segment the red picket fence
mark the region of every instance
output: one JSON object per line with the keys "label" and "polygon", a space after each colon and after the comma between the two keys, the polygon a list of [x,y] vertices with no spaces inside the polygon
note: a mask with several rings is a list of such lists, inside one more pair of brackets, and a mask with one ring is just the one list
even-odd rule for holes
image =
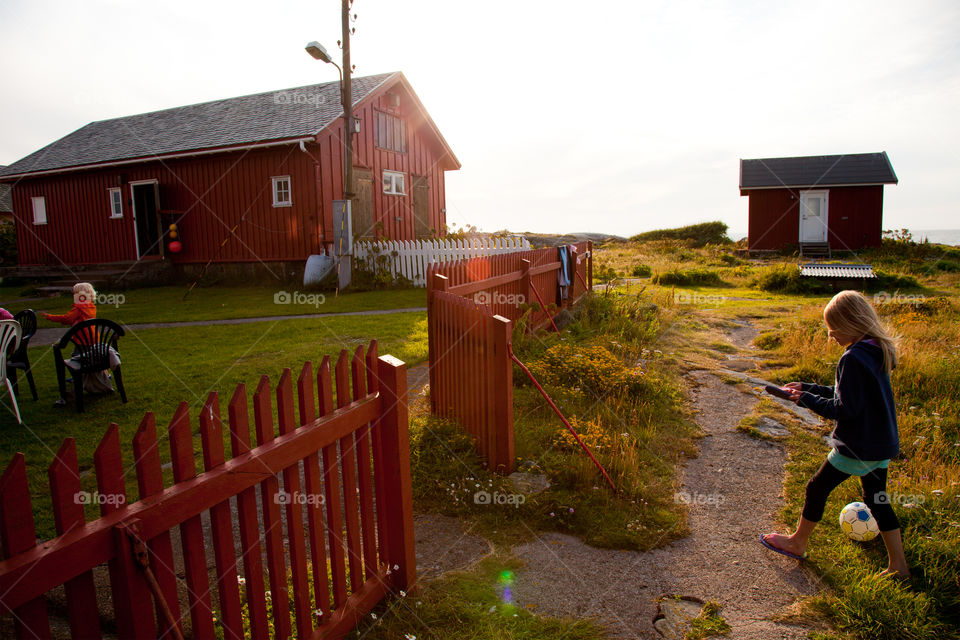
{"label": "red picket fence", "polygon": [[[430,369],[431,409],[435,415],[453,418],[474,437],[477,447],[490,469],[506,474],[512,473],[514,464],[512,366],[509,354],[513,323],[521,317],[526,304],[556,305],[560,309],[574,304],[592,285],[592,242],[577,243],[576,269],[565,300],[559,299],[557,270],[561,267],[556,247],[481,257],[431,266],[428,281],[428,336]],[[534,330],[550,322],[550,310],[541,308],[532,317],[530,324]]]}
{"label": "red picket fence", "polygon": [[[448,293],[471,298],[477,303],[491,307],[494,313],[515,322],[521,317],[525,305],[539,304],[540,299],[545,305],[570,306],[592,286],[592,242],[577,243],[577,256],[576,271],[565,301],[558,300],[557,272],[560,264],[556,248],[547,248],[473,258],[431,265],[427,277],[428,302],[437,285],[436,275],[446,276]],[[537,328],[549,322],[547,312],[543,309],[532,315],[531,328]]]}
{"label": "red picket fence", "polygon": [[[408,588],[415,580],[415,569],[405,364],[389,356],[378,358],[375,340],[366,354],[359,346],[351,359],[343,350],[331,375],[330,357],[325,357],[315,377],[310,363],[305,363],[297,381],[299,421],[295,419],[291,372],[285,369],[276,388],[276,436],[269,380],[263,376],[253,396],[255,447],[251,443],[246,386],[239,384],[228,405],[229,433],[223,432],[218,395],[211,392],[198,417],[204,470],[197,473],[188,404],[180,403],[168,429],[174,484],[164,487],[154,414],[146,414],[132,443],[140,499],[128,503],[117,424],[110,425],[94,456],[101,517],[86,523],[74,441],[68,437],[48,470],[57,538],[37,544],[24,457],[17,453],[0,478],[0,614],[13,613],[17,638],[46,638],[51,634],[45,594],[63,584],[72,637],[102,637],[92,568],[108,562],[116,633],[120,638],[176,637],[183,632],[196,638],[268,638],[270,634],[265,591],[269,588],[275,638],[341,638],[387,593]],[[171,534],[179,528],[187,593],[184,604],[179,600]],[[208,512],[215,584],[211,586],[202,517]],[[230,443],[231,457],[225,457],[225,439]],[[240,540],[235,550],[234,521]],[[286,594],[292,582],[292,604]]]}
{"label": "red picket fence", "polygon": [[453,418],[474,438],[489,468],[497,472],[509,474],[513,469],[514,452],[513,429],[512,364],[508,355],[512,326],[508,319],[493,314],[491,310],[468,299],[441,291],[434,291],[428,330],[431,352],[437,356],[430,361],[437,364],[430,369],[435,382],[431,383],[431,401],[433,414]]}

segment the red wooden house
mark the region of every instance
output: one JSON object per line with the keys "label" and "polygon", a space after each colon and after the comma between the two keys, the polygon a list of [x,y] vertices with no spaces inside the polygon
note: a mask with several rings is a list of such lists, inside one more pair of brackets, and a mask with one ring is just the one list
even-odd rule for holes
{"label": "red wooden house", "polygon": [[[333,200],[343,199],[342,113],[339,82],[328,83],[227,99],[92,123],[1,170],[0,181],[11,183],[20,265],[78,265],[166,259],[175,264],[215,262],[264,264],[279,261],[302,263],[307,256],[333,249]],[[461,166],[403,74],[398,72],[353,79],[355,195],[353,211],[354,236],[408,239],[442,232],[446,223],[444,172]],[[169,224],[176,223],[182,251],[170,252]]]}
{"label": "red wooden house", "polygon": [[740,159],[740,194],[749,197],[749,221],[748,242],[750,251],[780,250],[790,246],[799,246],[802,251],[847,251],[880,246],[882,230],[883,185],[899,182],[886,152],[860,154],[754,159]]}

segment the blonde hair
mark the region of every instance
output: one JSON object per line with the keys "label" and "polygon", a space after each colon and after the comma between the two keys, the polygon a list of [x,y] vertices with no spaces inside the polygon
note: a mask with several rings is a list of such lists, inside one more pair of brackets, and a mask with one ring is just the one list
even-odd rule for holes
{"label": "blonde hair", "polygon": [[835,331],[855,337],[855,341],[871,339],[877,342],[883,351],[885,368],[888,374],[897,364],[896,344],[898,338],[881,323],[876,311],[867,299],[857,291],[845,290],[835,295],[824,309],[824,318],[829,328]]}
{"label": "blonde hair", "polygon": [[81,294],[87,298],[83,301],[96,304],[96,293],[94,288],[89,282],[82,282],[74,284],[73,291],[74,295]]}

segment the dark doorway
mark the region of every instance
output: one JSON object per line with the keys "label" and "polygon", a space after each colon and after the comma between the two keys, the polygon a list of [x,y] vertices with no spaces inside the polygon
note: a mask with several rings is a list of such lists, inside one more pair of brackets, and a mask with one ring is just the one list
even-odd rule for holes
{"label": "dark doorway", "polygon": [[158,198],[157,183],[132,184],[133,208],[136,230],[138,257],[161,254],[158,215]]}

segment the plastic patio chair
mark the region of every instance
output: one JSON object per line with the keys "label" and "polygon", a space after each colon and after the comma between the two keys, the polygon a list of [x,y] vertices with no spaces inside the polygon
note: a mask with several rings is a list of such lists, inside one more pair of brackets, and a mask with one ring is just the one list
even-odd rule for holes
{"label": "plastic patio chair", "polygon": [[[11,346],[15,351],[19,346],[22,329],[20,324],[15,320],[2,320],[0,323],[0,354],[6,354]],[[6,356],[0,359],[0,374],[5,382],[18,424],[22,424],[22,420],[11,381],[7,377],[7,363]]]}
{"label": "plastic patio chair", "polygon": [[38,400],[38,396],[28,357],[27,350],[31,337],[36,333],[37,325],[37,318],[35,312],[31,309],[26,309],[15,314],[14,319],[20,323],[22,330],[19,347],[15,348],[7,358],[7,374],[11,379],[14,391],[19,394],[17,375],[17,370],[24,370],[34,401]]}
{"label": "plastic patio chair", "polygon": [[[119,355],[118,338],[125,335],[124,329],[114,321],[103,319],[91,319],[76,324],[67,330],[53,349],[57,372],[58,386],[61,398],[66,398],[66,388],[65,375],[68,369],[73,377],[76,407],[78,412],[83,412],[83,375],[110,370],[110,347]],[[127,402],[121,374],[121,366],[117,365],[113,370],[113,376],[122,401]],[[65,363],[62,350],[72,343],[75,349],[69,359],[76,364],[76,368],[70,367]]]}

